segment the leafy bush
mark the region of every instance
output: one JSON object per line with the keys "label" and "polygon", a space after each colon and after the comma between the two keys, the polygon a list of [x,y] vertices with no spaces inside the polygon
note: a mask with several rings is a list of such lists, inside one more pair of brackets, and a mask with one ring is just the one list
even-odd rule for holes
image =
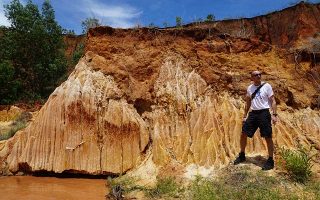
{"label": "leafy bush", "polygon": [[135,178],[127,176],[121,176],[113,179],[111,178],[107,179],[107,182],[109,186],[110,186],[112,190],[119,190],[119,189],[125,194],[137,189],[141,189],[140,187],[135,184],[135,183],[137,180]]}
{"label": "leafy bush", "polygon": [[309,150],[304,149],[306,148],[300,147],[296,150],[292,150],[283,148],[281,148],[280,153],[281,158],[284,162],[283,163],[284,167],[287,171],[290,177],[294,180],[301,183],[306,183],[304,182],[308,181],[311,176],[312,172],[311,169],[313,165],[312,163],[312,159],[314,155],[310,155],[311,149]]}
{"label": "leafy bush", "polygon": [[178,193],[181,192],[181,189],[175,180],[171,177],[166,177],[158,180],[156,185],[154,188],[148,189],[146,191],[148,196],[152,197],[152,198],[168,196],[169,197],[173,197],[178,196]]}

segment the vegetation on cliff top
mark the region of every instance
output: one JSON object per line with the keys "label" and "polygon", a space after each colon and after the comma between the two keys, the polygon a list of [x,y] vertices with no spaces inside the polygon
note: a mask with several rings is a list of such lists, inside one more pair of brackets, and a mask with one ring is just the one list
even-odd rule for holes
{"label": "vegetation on cliff top", "polygon": [[48,0],[44,1],[40,12],[37,5],[30,0],[24,5],[18,0],[13,0],[7,5],[5,5],[5,15],[11,23],[10,28],[1,27],[0,50],[0,104],[7,104],[20,99],[26,100],[30,99],[47,97],[56,87],[60,77],[65,73],[67,64],[64,54],[64,45],[61,25],[56,22],[54,10]]}

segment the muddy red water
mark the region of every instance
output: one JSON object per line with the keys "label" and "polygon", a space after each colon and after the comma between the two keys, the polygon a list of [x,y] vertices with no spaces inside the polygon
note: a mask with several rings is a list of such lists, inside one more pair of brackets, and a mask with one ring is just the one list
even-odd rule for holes
{"label": "muddy red water", "polygon": [[70,200],[80,200],[84,199],[86,200],[105,199],[106,189],[105,185],[106,181],[102,179],[89,179],[67,178],[43,177],[21,176],[13,176],[11,177],[0,177],[0,199],[3,200]]}

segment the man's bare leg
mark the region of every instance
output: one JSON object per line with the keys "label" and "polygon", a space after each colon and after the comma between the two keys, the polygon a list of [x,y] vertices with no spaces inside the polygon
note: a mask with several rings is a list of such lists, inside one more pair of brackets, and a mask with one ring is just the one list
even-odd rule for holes
{"label": "man's bare leg", "polygon": [[242,133],[240,137],[240,147],[241,153],[240,151],[239,155],[234,162],[234,166],[235,165],[239,164],[245,161],[246,159],[245,154],[245,150],[247,143],[247,135],[244,133]]}
{"label": "man's bare leg", "polygon": [[269,170],[274,168],[274,162],[273,158],[274,150],[274,144],[272,138],[265,138],[266,140],[268,151],[269,157],[268,159],[262,168],[264,170]]}
{"label": "man's bare leg", "polygon": [[243,152],[244,154],[245,150],[247,143],[247,135],[244,133],[242,133],[240,137],[240,146],[241,152]]}
{"label": "man's bare leg", "polygon": [[267,145],[267,146],[269,157],[270,159],[270,157],[273,158],[274,150],[274,144],[272,138],[265,138]]}

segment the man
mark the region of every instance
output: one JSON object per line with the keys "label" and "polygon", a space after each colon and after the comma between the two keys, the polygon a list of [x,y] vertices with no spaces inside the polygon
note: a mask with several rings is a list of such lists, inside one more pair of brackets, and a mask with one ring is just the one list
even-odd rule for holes
{"label": "man", "polygon": [[[267,83],[261,83],[261,72],[257,71],[253,71],[251,74],[251,80],[254,82],[247,88],[246,102],[245,111],[243,121],[242,133],[240,139],[240,146],[241,150],[238,156],[234,162],[234,165],[244,162],[246,159],[245,154],[245,150],[247,143],[247,137],[252,138],[258,128],[260,129],[261,137],[265,138],[267,145],[269,157],[266,162],[262,168],[262,170],[269,170],[274,168],[274,162],[273,158],[274,146],[272,138],[272,131],[271,120],[274,124],[278,121],[276,107],[276,103],[271,85]],[[272,111],[272,116],[269,111],[271,105]],[[250,108],[251,110],[247,118],[247,115]]]}

